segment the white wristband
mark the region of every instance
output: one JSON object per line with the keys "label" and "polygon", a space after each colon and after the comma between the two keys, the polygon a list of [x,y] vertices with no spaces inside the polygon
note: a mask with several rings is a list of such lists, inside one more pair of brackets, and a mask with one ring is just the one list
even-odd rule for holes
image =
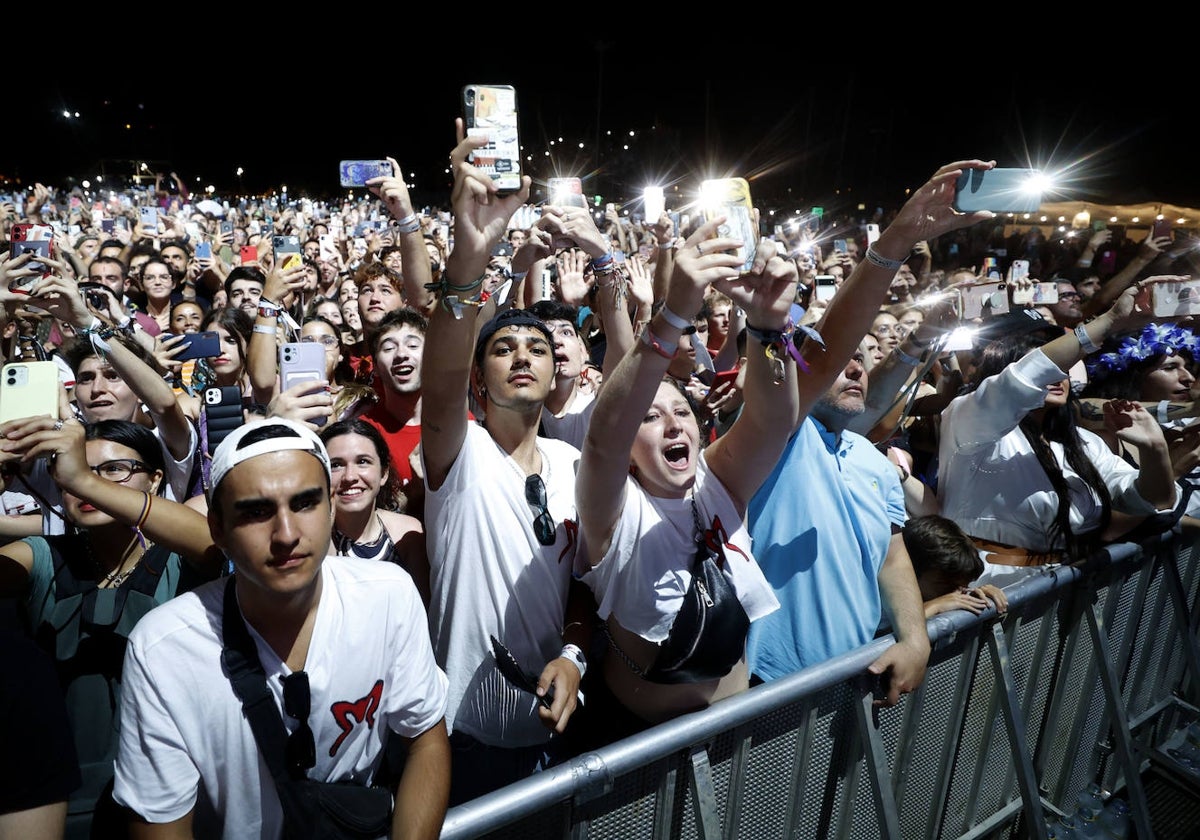
{"label": "white wristband", "polygon": [[1088,334],[1083,323],[1079,323],[1074,329],[1074,333],[1084,353],[1089,355],[1097,352],[1099,348],[1092,340]]}
{"label": "white wristband", "polygon": [[681,331],[693,326],[692,322],[682,317],[675,313],[665,304],[659,309],[659,313],[667,323]]}
{"label": "white wristband", "polygon": [[571,644],[563,645],[563,647],[559,657],[567,659],[577,666],[580,672],[581,680],[587,669],[587,663],[582,651],[577,645]]}

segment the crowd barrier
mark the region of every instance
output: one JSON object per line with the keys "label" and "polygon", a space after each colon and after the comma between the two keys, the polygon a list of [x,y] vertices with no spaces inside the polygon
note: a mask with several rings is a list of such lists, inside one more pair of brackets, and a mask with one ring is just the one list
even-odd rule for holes
{"label": "crowd barrier", "polygon": [[635,840],[677,838],[982,838],[1047,836],[1046,814],[1071,813],[1076,795],[1094,781],[1128,800],[1138,838],[1155,837],[1142,778],[1151,766],[1182,775],[1170,752],[1187,723],[1200,716],[1196,599],[1200,581],[1200,532],[1184,529],[1143,544],[1115,544],[1082,566],[1043,570],[1008,588],[1009,612],[1001,621],[993,610],[977,616],[962,611],[936,616],[927,623],[933,650],[924,685],[893,708],[877,708],[865,669],[894,640],[889,636],[832,660],[644,731],[448,811],[442,840],[474,838]]}

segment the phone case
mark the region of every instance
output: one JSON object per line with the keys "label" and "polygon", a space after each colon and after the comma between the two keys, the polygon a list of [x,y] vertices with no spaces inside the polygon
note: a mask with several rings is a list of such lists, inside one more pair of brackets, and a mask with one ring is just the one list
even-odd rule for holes
{"label": "phone case", "polygon": [[753,266],[758,240],[755,226],[749,184],[743,177],[705,180],[701,187],[702,195],[713,197],[713,202],[704,208],[705,220],[711,220],[722,215],[727,219],[718,227],[717,236],[740,239],[744,244],[737,249],[737,254],[741,261],[741,270],[746,273]]}
{"label": "phone case", "polygon": [[196,245],[194,254],[197,259],[212,259],[212,244],[209,242],[201,242]]}
{"label": "phone case", "polygon": [[142,208],[140,212],[141,225],[145,227],[157,229],[158,223],[158,211],[153,208]]}
{"label": "phone case", "polygon": [[249,245],[240,247],[240,257],[241,265],[247,266],[256,264],[258,259],[257,248],[256,246]]}
{"label": "phone case", "polygon": [[390,161],[385,160],[341,160],[339,164],[339,179],[341,187],[364,187],[368,180],[381,176],[390,177],[394,174]]}
{"label": "phone case", "polygon": [[[50,276],[51,270],[49,266],[37,259],[31,259],[24,267],[39,273],[11,280],[8,290],[15,293],[28,294],[40,279]],[[26,253],[31,253],[49,259],[53,258],[52,240],[22,240],[11,242],[11,248],[10,257],[14,259]]]}
{"label": "phone case", "polygon": [[487,145],[472,152],[470,161],[494,180],[502,196],[521,190],[521,168],[516,97],[514,88],[509,85],[489,85],[473,84],[463,87],[462,94],[464,124],[468,137],[487,136]]}
{"label": "phone case", "polygon": [[833,298],[837,289],[836,278],[831,275],[819,275],[814,278],[814,289],[815,299],[819,301],[827,301]]}
{"label": "phone case", "polygon": [[30,362],[12,362],[5,365],[0,373],[0,424],[18,419],[48,415],[58,420],[58,367],[53,361],[34,361]]}
{"label": "phone case", "polygon": [[968,286],[962,289],[962,319],[966,320],[992,316],[1007,313],[1009,309],[1009,301],[1006,282],[992,282]]}
{"label": "phone case", "polygon": [[1176,318],[1200,314],[1200,280],[1189,280],[1187,281],[1166,281],[1156,282],[1151,286],[1154,316],[1160,318]]}
{"label": "phone case", "polygon": [[184,361],[205,358],[212,358],[220,355],[220,340],[218,334],[214,331],[207,331],[191,334],[186,334],[182,345],[184,349],[173,357],[178,361]]}
{"label": "phone case", "polygon": [[211,455],[217,447],[230,433],[244,424],[241,390],[235,386],[215,386],[204,389],[203,397],[203,408],[207,433],[208,447],[207,451]]}
{"label": "phone case", "polygon": [[997,212],[1036,212],[1041,205],[1041,191],[1030,181],[1038,174],[1036,170],[1022,169],[997,168],[990,170],[966,169],[958,178],[953,208],[961,212],[990,211]]}
{"label": "phone case", "polygon": [[283,345],[279,350],[281,385],[283,391],[303,381],[321,382],[325,380],[325,354],[323,345],[312,342],[291,342]]}
{"label": "phone case", "polygon": [[866,235],[868,246],[874,244],[879,238],[881,233],[879,225],[875,224],[866,224]]}
{"label": "phone case", "polygon": [[550,204],[558,206],[570,206],[587,209],[587,203],[582,192],[581,178],[573,177],[566,178],[549,178],[549,184]]}
{"label": "phone case", "polygon": [[1171,220],[1165,219],[1157,219],[1154,221],[1150,235],[1152,238],[1171,237],[1172,225]]}

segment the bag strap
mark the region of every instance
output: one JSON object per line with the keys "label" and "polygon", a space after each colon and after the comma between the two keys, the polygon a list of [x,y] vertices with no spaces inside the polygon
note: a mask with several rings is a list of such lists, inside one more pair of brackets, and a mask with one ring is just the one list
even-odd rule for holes
{"label": "bag strap", "polygon": [[288,798],[282,795],[292,781],[286,768],[286,729],[266,680],[265,672],[258,657],[254,642],[246,627],[238,606],[235,591],[236,576],[230,576],[225,586],[222,625],[223,644],[222,659],[234,689],[242,703],[244,713],[250,725],[260,752],[263,756],[277,787],[281,801],[286,811]]}

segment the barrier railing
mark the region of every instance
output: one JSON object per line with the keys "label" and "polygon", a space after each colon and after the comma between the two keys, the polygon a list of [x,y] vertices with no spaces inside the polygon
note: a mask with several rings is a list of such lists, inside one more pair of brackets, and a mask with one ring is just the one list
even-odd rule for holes
{"label": "barrier railing", "polygon": [[442,840],[469,838],[648,838],[983,838],[1009,834],[1047,838],[1046,813],[1073,811],[1075,796],[1094,781],[1128,799],[1138,838],[1154,837],[1141,775],[1151,763],[1182,774],[1169,749],[1184,724],[1200,715],[1197,592],[1200,582],[1196,532],[1178,532],[1144,544],[1115,544],[1082,568],[1066,567],[1037,573],[1008,588],[1009,614],[955,612],[936,616],[927,623],[933,649],[924,685],[894,708],[876,709],[865,669],[893,640],[885,637],[855,651],[644,731],[448,811]]}

